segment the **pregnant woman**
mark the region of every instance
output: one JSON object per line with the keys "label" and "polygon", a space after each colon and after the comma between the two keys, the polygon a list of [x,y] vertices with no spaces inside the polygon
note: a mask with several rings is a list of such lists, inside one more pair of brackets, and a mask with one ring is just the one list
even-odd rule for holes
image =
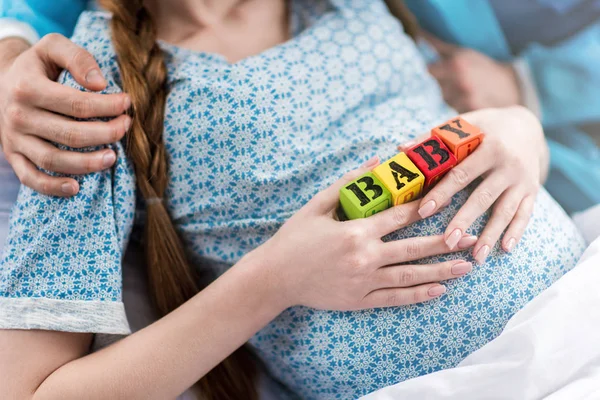
{"label": "pregnant woman", "polygon": [[[545,163],[541,130],[528,114],[519,109],[493,110],[465,117],[488,133],[485,143],[458,169],[425,198],[419,213],[427,219],[408,226],[417,204],[397,207],[363,221],[337,222],[331,218],[341,180],[306,204],[323,186],[375,154],[389,158],[399,144],[452,116],[412,42],[383,2],[255,0],[231,3],[225,20],[197,1],[101,1],[109,12],[84,13],[73,38],[97,59],[107,79],[109,93],[127,92],[131,95],[133,116],[121,119],[131,130],[126,140],[112,145],[119,158],[110,171],[76,177],[81,191],[71,199],[46,197],[23,187],[13,213],[9,235],[0,266],[0,361],[0,397],[51,398],[170,398],[186,390],[247,339],[267,369],[291,395],[309,399],[354,398],[393,383],[452,366],[496,336],[513,313],[575,265],[584,244],[568,218],[544,191],[533,201]],[[121,301],[121,263],[126,244],[139,241],[139,229],[145,232],[146,262],[155,306],[165,317],[109,347],[89,355],[90,334],[128,334],[129,329]],[[252,388],[243,384],[250,360],[238,352],[200,382],[209,398],[252,398]],[[473,253],[480,265],[464,278],[439,285],[440,280],[468,272],[467,253],[451,256],[438,255],[408,269],[396,265],[468,247],[474,240],[469,234],[480,236]],[[457,191],[481,176],[484,182],[461,191],[447,208],[432,216]],[[439,297],[420,305],[351,311],[363,308],[422,302]],[[252,292],[256,279],[266,280],[269,291]],[[59,79],[65,86],[81,86],[66,72]],[[221,275],[215,282],[196,295],[197,284]],[[497,200],[492,219],[477,218]],[[508,254],[493,247],[511,221],[502,243]],[[424,283],[411,292],[394,289]],[[371,159],[358,174],[377,164]],[[420,279],[415,277],[434,273],[436,278]],[[206,318],[207,311],[223,318]],[[220,18],[229,23],[210,25]],[[523,232],[530,212],[530,227]]]}

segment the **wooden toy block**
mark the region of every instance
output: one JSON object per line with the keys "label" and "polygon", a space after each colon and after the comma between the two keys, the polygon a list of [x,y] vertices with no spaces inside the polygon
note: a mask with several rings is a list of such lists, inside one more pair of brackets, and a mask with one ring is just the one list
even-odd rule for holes
{"label": "wooden toy block", "polygon": [[478,145],[482,142],[484,134],[476,127],[470,124],[462,118],[457,117],[431,130],[432,136],[438,136],[455,156],[458,162],[459,163],[476,149]]}
{"label": "wooden toy block", "polygon": [[392,196],[390,192],[374,174],[370,172],[363,175],[357,179],[346,185],[340,191],[340,203],[348,219],[353,219],[364,218],[389,208],[392,204]]}
{"label": "wooden toy block", "polygon": [[386,186],[391,193],[393,204],[397,205],[409,202],[418,198],[423,189],[425,179],[422,173],[408,157],[405,153],[400,153],[380,165],[373,170],[374,175],[378,177],[381,182]]}
{"label": "wooden toy block", "polygon": [[406,151],[406,155],[416,166],[424,176],[425,180],[424,187],[424,191],[428,191],[432,187],[453,167],[457,164],[457,159],[445,145],[441,139],[434,135],[426,140],[412,147]]}

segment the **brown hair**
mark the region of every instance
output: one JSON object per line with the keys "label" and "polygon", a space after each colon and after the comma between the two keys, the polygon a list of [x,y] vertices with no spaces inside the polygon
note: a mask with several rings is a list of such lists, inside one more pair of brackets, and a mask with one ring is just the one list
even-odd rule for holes
{"label": "brown hair", "polygon": [[[144,231],[144,244],[150,290],[154,305],[160,315],[166,315],[197,294],[199,290],[195,274],[188,263],[183,245],[163,200],[168,183],[167,156],[163,138],[165,106],[167,94],[167,71],[163,54],[156,41],[156,30],[151,17],[141,0],[100,0],[101,5],[113,15],[111,26],[113,42],[118,59],[122,82],[122,89],[130,96],[132,104],[132,123],[128,136],[127,151],[134,165],[138,190],[146,201],[146,219]],[[235,352],[201,379],[196,386],[201,390],[203,398],[209,400],[232,399],[257,399],[254,362],[248,350],[243,348]]]}
{"label": "brown hair", "polygon": [[[150,290],[154,305],[160,315],[166,315],[194,296],[199,290],[196,277],[186,258],[184,247],[163,201],[168,182],[167,157],[163,137],[165,106],[167,94],[167,72],[163,54],[156,41],[156,30],[151,17],[141,0],[100,0],[100,4],[113,15],[111,26],[113,41],[119,64],[123,91],[129,94],[132,102],[132,123],[128,137],[127,150],[134,165],[138,188],[147,205],[144,233],[144,244]],[[201,379],[197,386],[206,400],[258,399],[255,384],[256,370],[252,354],[244,347],[235,352]],[[414,35],[416,31],[414,20],[402,2],[388,0],[388,5],[395,16],[401,19],[408,34]]]}

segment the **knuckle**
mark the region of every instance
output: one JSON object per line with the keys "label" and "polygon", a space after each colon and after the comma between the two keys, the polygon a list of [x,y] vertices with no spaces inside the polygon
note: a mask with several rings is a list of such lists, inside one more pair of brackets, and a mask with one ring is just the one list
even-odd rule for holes
{"label": "knuckle", "polygon": [[81,142],[81,136],[79,133],[79,131],[73,128],[68,128],[63,130],[62,137],[64,141],[62,143],[68,146],[75,148],[79,148],[83,147],[82,143]]}
{"label": "knuckle", "polygon": [[395,306],[401,304],[401,298],[397,292],[395,291],[389,291],[391,292],[387,294],[385,302],[386,306],[390,307]]}
{"label": "knuckle", "polygon": [[50,180],[48,179],[43,179],[39,184],[39,188],[42,194],[48,194],[52,193],[52,185]]}
{"label": "knuckle", "polygon": [[422,244],[418,241],[414,241],[414,240],[405,246],[405,251],[406,255],[409,260],[413,260],[421,258],[422,250]]}
{"label": "knuckle", "polygon": [[483,189],[477,194],[476,198],[477,204],[482,208],[486,209],[490,207],[493,201],[493,196],[491,192],[487,189]]}
{"label": "knuckle", "polygon": [[33,186],[32,177],[31,173],[27,171],[23,171],[20,168],[15,170],[17,176],[22,184],[28,187],[35,189]]}
{"label": "knuckle", "polygon": [[111,143],[115,143],[119,141],[120,140],[122,136],[121,131],[117,125],[114,124],[109,127],[109,133],[110,141]]}
{"label": "knuckle", "polygon": [[49,44],[50,43],[55,42],[58,40],[62,40],[63,36],[57,33],[49,33],[42,38],[39,43],[40,46],[45,46]]}
{"label": "knuckle", "polygon": [[462,168],[460,167],[456,167],[451,169],[448,175],[454,185],[459,186],[465,186],[469,181],[469,177],[468,173]]}
{"label": "knuckle", "polygon": [[359,229],[355,227],[346,230],[344,237],[344,239],[347,245],[352,249],[358,248],[361,244],[363,240],[363,232]]}
{"label": "knuckle", "polygon": [[398,279],[397,283],[399,287],[412,286],[413,282],[415,282],[417,277],[417,273],[415,269],[412,267],[406,267],[401,269],[401,270],[398,274]]}
{"label": "knuckle", "polygon": [[80,118],[91,118],[92,105],[88,100],[84,99],[79,99],[71,101],[71,111],[73,116]]}
{"label": "knuckle", "polygon": [[517,206],[515,205],[505,205],[498,208],[498,214],[503,221],[511,221],[517,212]]}
{"label": "knuckle", "polygon": [[420,303],[426,300],[427,298],[427,296],[420,290],[415,290],[412,294],[412,303],[415,304]]}
{"label": "knuckle", "polygon": [[90,156],[91,157],[85,157],[82,165],[83,165],[86,174],[87,173],[91,173],[99,169],[99,165],[96,165],[100,163],[98,163],[95,158]]}
{"label": "knuckle", "polygon": [[95,61],[92,55],[88,52],[82,48],[78,47],[76,51],[75,51],[69,64],[70,67],[81,66],[88,66],[92,65]]}
{"label": "knuckle", "polygon": [[395,206],[397,207],[393,207],[392,216],[395,226],[399,228],[402,227],[408,223],[410,219],[410,216],[408,212],[406,207],[400,206]]}
{"label": "knuckle", "polygon": [[50,171],[54,171],[56,156],[57,151],[46,151],[48,152],[44,152],[39,161],[39,166],[44,169]]}
{"label": "knuckle", "polygon": [[459,50],[450,60],[450,66],[456,73],[460,74],[466,72],[468,65],[466,58],[467,54],[464,50]]}
{"label": "knuckle", "polygon": [[14,127],[22,127],[25,122],[25,114],[24,110],[20,107],[16,105],[10,105],[6,111],[8,122]]}
{"label": "knuckle", "polygon": [[367,263],[367,258],[361,254],[357,252],[353,252],[355,253],[350,254],[347,262],[350,269],[356,273],[359,273],[366,267]]}
{"label": "knuckle", "polygon": [[27,100],[32,90],[32,87],[28,79],[23,78],[19,78],[14,84],[10,92],[12,98],[17,101],[21,102]]}

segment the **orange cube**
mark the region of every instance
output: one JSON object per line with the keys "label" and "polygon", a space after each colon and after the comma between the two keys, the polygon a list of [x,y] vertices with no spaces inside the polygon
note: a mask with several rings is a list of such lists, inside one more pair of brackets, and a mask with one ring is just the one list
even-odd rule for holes
{"label": "orange cube", "polygon": [[476,127],[470,124],[460,117],[457,117],[431,130],[432,135],[440,138],[455,156],[459,163],[476,149],[479,144],[483,141],[484,134]]}

